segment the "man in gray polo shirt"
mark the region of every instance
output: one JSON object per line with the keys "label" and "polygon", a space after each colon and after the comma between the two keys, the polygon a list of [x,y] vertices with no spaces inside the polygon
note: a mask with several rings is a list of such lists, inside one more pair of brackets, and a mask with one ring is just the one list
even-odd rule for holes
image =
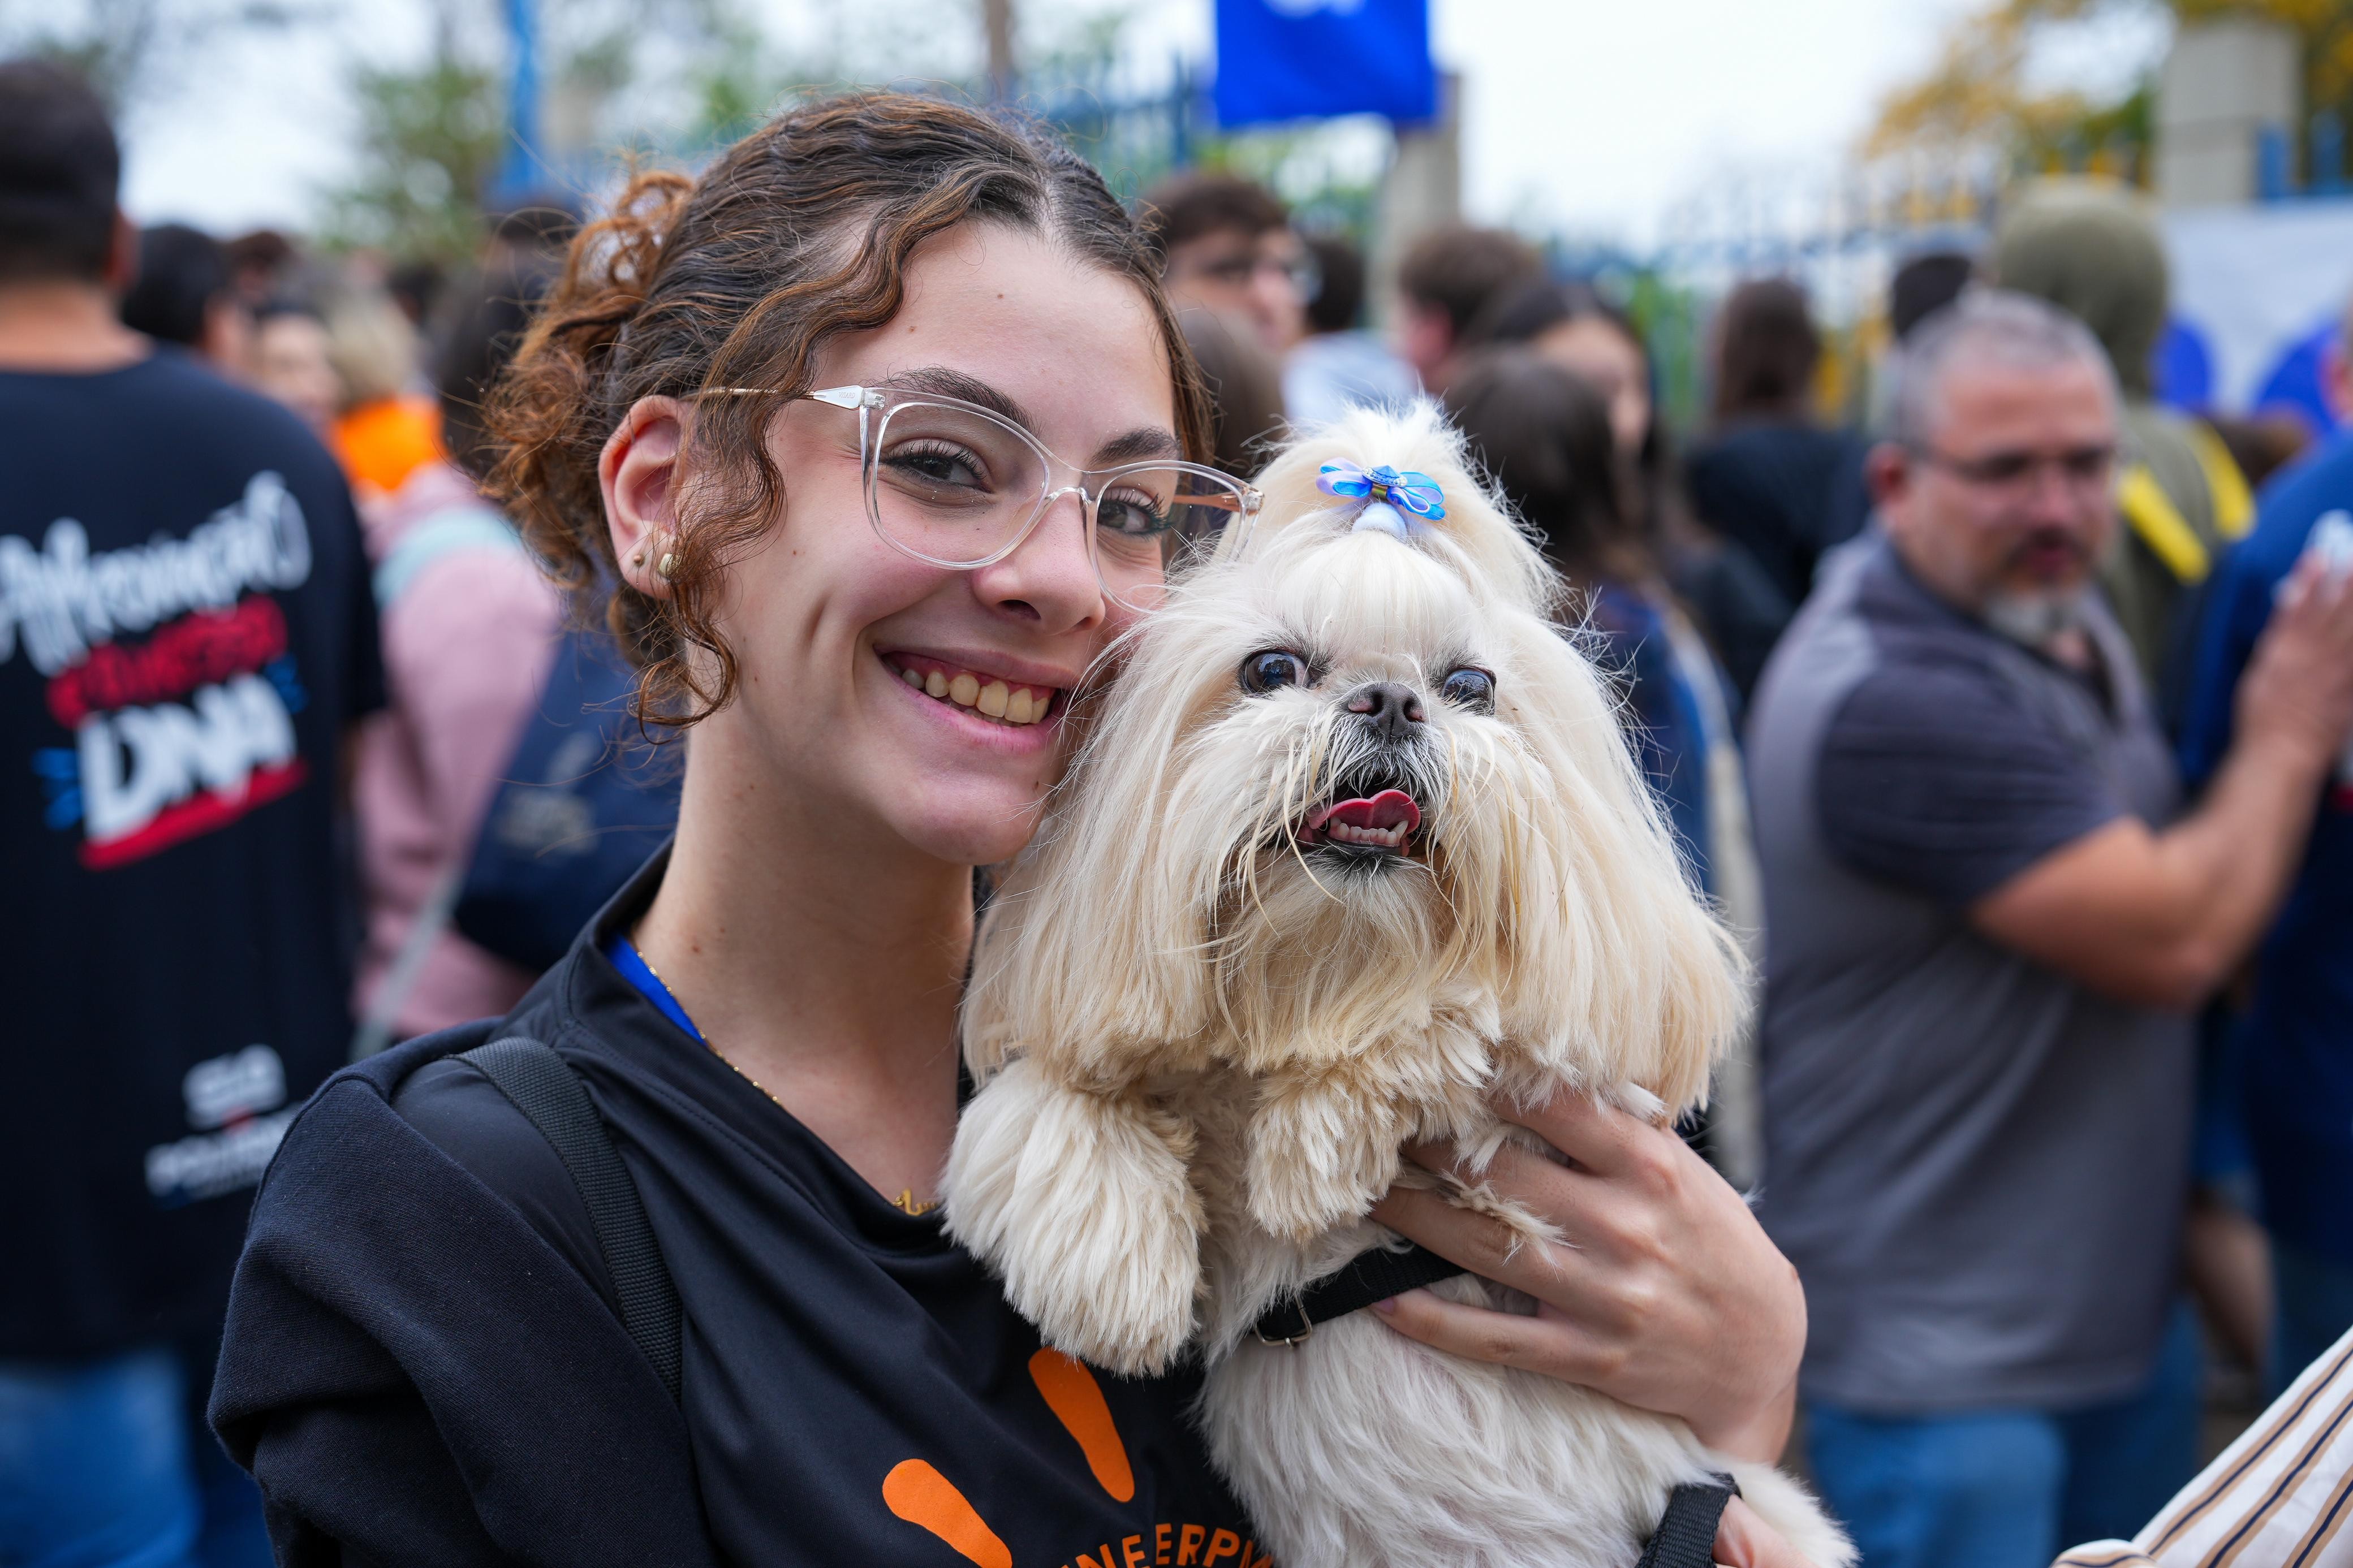
{"label": "man in gray polo shirt", "polygon": [[1762,1032],[1767,1150],[1760,1216],[1805,1279],[1811,1331],[1802,1380],[1814,1473],[1875,1568],[2041,1568],[2064,1542],[2131,1533],[2195,1469],[2197,1347],[2177,1306],[2178,1235],[2186,1190],[2192,1072],[2188,1012],[2239,962],[2271,918],[2307,833],[2324,774],[2353,721],[2353,590],[2305,563],[2248,668],[2234,747],[2198,812],[2178,819],[2175,776],[2128,649],[2092,583],[2112,532],[2117,395],[2102,350],[2081,325],[2040,300],[1976,292],[1917,330],[1900,366],[1894,439],[1871,457],[1882,527],[1836,555],[1767,669],[1750,723],[1752,784],[1767,900],[1767,986]]}

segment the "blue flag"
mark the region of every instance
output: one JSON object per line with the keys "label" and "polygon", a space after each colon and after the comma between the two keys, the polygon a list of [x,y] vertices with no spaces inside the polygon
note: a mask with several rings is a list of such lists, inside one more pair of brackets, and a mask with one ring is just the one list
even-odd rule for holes
{"label": "blue flag", "polygon": [[1219,122],[1225,128],[1309,118],[1375,112],[1400,123],[1426,122],[1437,114],[1436,76],[1430,52],[1428,0],[1216,0],[1218,68],[1214,97]]}

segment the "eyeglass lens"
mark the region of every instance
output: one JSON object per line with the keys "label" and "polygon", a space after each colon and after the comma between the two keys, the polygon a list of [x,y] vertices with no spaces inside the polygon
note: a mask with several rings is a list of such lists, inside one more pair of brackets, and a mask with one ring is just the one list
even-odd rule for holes
{"label": "eyeglass lens", "polygon": [[2031,482],[2046,464],[2058,469],[2068,482],[2081,487],[2105,483],[2116,456],[2112,447],[2094,446],[2046,454],[2025,451],[1999,452],[1979,458],[1953,464],[1955,470],[1970,482],[1997,487],[2020,487]]}
{"label": "eyeglass lens", "polygon": [[[1047,500],[1050,476],[1045,453],[1016,428],[976,411],[942,403],[911,402],[891,406],[872,437],[870,499],[875,524],[888,540],[920,558],[945,566],[972,566],[992,560],[1024,534]],[[1229,481],[1178,468],[1146,466],[1075,477],[1093,501],[1093,557],[1104,588],[1124,604],[1137,607],[1156,601],[1168,577],[1189,555],[1210,549],[1241,509],[1241,495]]]}

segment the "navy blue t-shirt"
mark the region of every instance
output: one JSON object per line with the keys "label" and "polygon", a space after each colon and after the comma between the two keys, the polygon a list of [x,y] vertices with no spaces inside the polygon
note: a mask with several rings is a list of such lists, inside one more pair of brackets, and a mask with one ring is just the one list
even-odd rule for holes
{"label": "navy blue t-shirt", "polygon": [[[1606,583],[1594,593],[1588,626],[1604,640],[1599,661],[1621,682],[1625,707],[1621,717],[1639,762],[1666,815],[1690,873],[1703,891],[1717,892],[1709,795],[1708,756],[1710,739],[1702,694],[1694,690],[1672,644],[1664,607],[1643,591]],[[1739,700],[1717,668],[1704,672],[1717,683],[1716,700],[1728,714]]]}
{"label": "navy blue t-shirt", "polygon": [[86,1355],[200,1327],[219,1312],[254,1186],[299,1102],[340,1062],[349,1041],[346,890],[337,879],[333,824],[340,741],[352,720],[383,701],[375,623],[357,521],[342,473],[319,442],[280,405],[229,385],[171,350],[123,369],[87,374],[0,374],[0,836],[8,896],[0,901],[0,968],[13,1013],[2,1044],[11,1090],[0,1100],[0,1243],[9,1283],[0,1293],[0,1356]]}
{"label": "navy blue t-shirt", "polygon": [[[2254,997],[2242,1033],[2247,1077],[2245,1104],[2267,1225],[2285,1241],[2353,1264],[2353,752],[2340,759],[2327,784],[2301,870],[2258,958]],[[2183,772],[2193,785],[2210,779],[2230,747],[2236,687],[2271,612],[2276,592],[2324,518],[2353,508],[2353,435],[2345,435],[2276,479],[2262,495],[2256,527],[2226,558],[2212,583],[2189,693],[2182,744]]]}

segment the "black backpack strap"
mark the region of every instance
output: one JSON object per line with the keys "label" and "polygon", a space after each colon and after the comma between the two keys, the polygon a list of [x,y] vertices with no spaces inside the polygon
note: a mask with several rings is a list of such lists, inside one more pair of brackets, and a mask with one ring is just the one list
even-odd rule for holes
{"label": "black backpack strap", "polygon": [[1658,1527],[1638,1562],[1637,1568],[1708,1568],[1715,1562],[1713,1548],[1721,1517],[1731,1498],[1739,1494],[1738,1486],[1730,1476],[1718,1474],[1712,1482],[1682,1484],[1672,1489]]}
{"label": "black backpack strap", "polygon": [[681,1394],[682,1308],[636,1187],[579,1076],[551,1047],[534,1039],[510,1036],[457,1054],[482,1072],[533,1125],[558,1154],[585,1202],[612,1281],[625,1331],[652,1363],[674,1401]]}

